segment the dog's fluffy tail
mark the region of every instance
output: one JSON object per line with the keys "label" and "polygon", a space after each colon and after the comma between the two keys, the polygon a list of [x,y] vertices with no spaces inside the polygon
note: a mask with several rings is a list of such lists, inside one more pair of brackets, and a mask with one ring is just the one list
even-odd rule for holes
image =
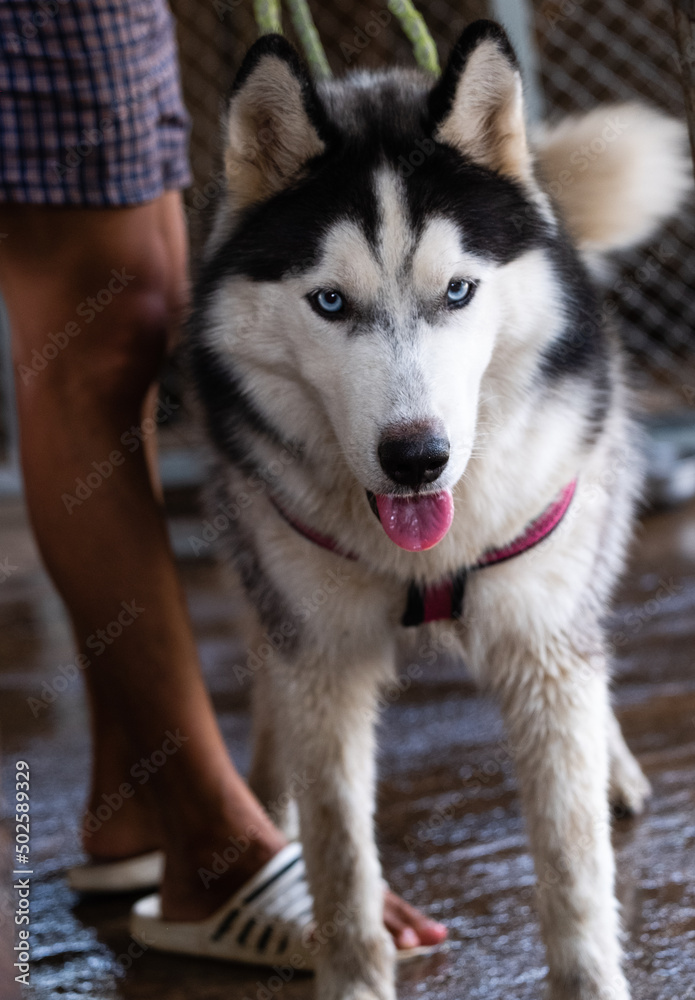
{"label": "dog's fluffy tail", "polygon": [[642,104],[632,103],[600,107],[584,115],[568,117],[552,127],[546,127],[534,138],[539,171],[546,188],[558,206],[571,233],[587,260],[593,264],[605,254],[641,244],[666,220],[676,212],[693,185],[692,162],[689,157],[686,128],[678,121]]}

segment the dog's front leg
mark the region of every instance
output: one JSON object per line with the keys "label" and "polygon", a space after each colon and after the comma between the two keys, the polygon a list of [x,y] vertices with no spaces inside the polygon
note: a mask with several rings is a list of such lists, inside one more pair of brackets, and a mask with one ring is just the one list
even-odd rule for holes
{"label": "dog's front leg", "polygon": [[253,694],[253,754],[249,780],[250,786],[276,825],[290,841],[299,838],[297,805],[292,795],[292,784],[288,770],[287,754],[281,744],[281,728],[279,721],[282,712],[277,700],[282,697],[282,688],[275,684],[270,670],[264,664],[256,671]]}
{"label": "dog's front leg", "polygon": [[328,663],[318,661],[284,671],[283,746],[298,773],[309,775],[311,780],[297,797],[306,864],[313,896],[317,930],[309,948],[315,952],[318,1000],[394,1000],[394,946],[383,925],[384,894],[373,829],[375,771],[374,758],[374,728],[378,679],[386,672],[383,664]]}
{"label": "dog's front leg", "polygon": [[627,1000],[629,993],[621,968],[618,913],[614,893],[614,863],[610,837],[608,793],[609,760],[608,747],[609,708],[605,659],[601,653],[583,657],[568,641],[551,644],[540,653],[512,654],[516,664],[500,684],[504,712],[521,788],[538,882],[538,895],[543,934],[548,954],[551,1000]]}

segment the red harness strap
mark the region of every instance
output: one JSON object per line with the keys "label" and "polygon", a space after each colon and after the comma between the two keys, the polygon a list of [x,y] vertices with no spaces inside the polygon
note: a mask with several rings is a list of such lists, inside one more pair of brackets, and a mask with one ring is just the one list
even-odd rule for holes
{"label": "red harness strap", "polygon": [[[422,587],[414,581],[410,584],[405,611],[401,621],[404,626],[411,627],[425,623],[461,617],[467,577],[469,572],[500,563],[526,552],[548,537],[562,521],[569,508],[577,486],[577,479],[569,483],[539,517],[530,522],[524,532],[508,545],[486,551],[474,565],[462,568],[453,575],[436,584]],[[288,515],[275,499],[271,498],[274,505],[285,521],[304,537],[315,544],[345,558],[356,560],[356,555],[342,549],[338,542],[303,525]]]}
{"label": "red harness strap", "polygon": [[408,593],[406,609],[401,622],[405,626],[410,627],[425,623],[461,617],[467,577],[469,572],[500,563],[526,552],[548,537],[564,518],[576,490],[577,482],[576,478],[563,489],[559,495],[545,510],[541,515],[529,524],[522,534],[507,546],[489,550],[471,567],[464,567],[451,577],[432,585],[421,587],[415,582],[411,583]]}
{"label": "red harness strap", "polygon": [[271,500],[276,509],[283,519],[301,535],[308,540],[319,546],[345,558],[356,561],[358,557],[354,554],[346,550],[342,549],[337,541],[314,530],[302,524],[291,517],[283,508],[276,499],[271,496]]}
{"label": "red harness strap", "polygon": [[563,488],[558,496],[537,519],[531,522],[520,536],[507,546],[491,550],[484,554],[474,568],[480,568],[508,560],[532,548],[551,534],[563,519],[569,508],[577,487],[576,479]]}

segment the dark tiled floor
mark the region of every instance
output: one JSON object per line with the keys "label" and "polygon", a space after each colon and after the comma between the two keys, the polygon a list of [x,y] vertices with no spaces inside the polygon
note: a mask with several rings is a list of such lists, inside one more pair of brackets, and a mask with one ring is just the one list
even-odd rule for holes
{"label": "dark tiled floor", "polygon": [[[461,668],[450,663],[430,672],[386,712],[381,731],[379,833],[386,872],[394,888],[450,925],[450,949],[400,969],[401,1000],[423,996],[437,1000],[538,1000],[545,964],[534,915],[533,878],[510,762],[504,754],[499,717],[493,706],[477,696]],[[64,867],[78,860],[77,821],[85,791],[88,757],[84,706],[79,681],[70,682],[51,705],[34,718],[28,703],[73,655],[62,609],[39,566],[19,508],[0,509],[0,558],[16,568],[0,585],[0,720],[6,780],[15,759],[28,759],[32,769],[34,878],[32,892],[33,998],[162,1000],[301,1000],[311,996],[311,980],[299,977],[277,991],[265,972],[146,953],[132,961],[125,917],[131,900],[81,903],[65,884]],[[651,779],[655,793],[645,817],[616,825],[619,885],[627,930],[628,971],[636,1000],[686,1000],[695,994],[695,507],[647,519],[617,609],[614,634],[625,633],[616,664],[616,699],[625,732]],[[248,695],[236,688],[229,667],[241,654],[234,638],[236,603],[224,594],[218,572],[210,564],[183,562],[182,567],[206,671],[229,746],[242,769],[248,765]],[[0,994],[11,998],[12,907],[8,873],[0,891]],[[0,829],[0,849],[9,872],[9,826]]]}

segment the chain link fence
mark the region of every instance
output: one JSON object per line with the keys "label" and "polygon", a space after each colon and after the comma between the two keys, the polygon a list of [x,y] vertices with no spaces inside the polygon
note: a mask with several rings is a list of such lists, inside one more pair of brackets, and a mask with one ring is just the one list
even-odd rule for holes
{"label": "chain link fence", "polygon": [[[665,0],[538,0],[530,5],[546,115],[550,119],[615,101],[645,100],[683,119],[684,105],[671,5]],[[691,200],[679,217],[647,247],[621,255],[619,270],[607,294],[611,316],[617,310],[627,346],[649,378],[645,382],[662,407],[684,408],[695,404],[695,200]],[[194,120],[192,155],[195,184],[187,199],[195,249],[204,228],[205,209],[220,184],[219,117],[223,97],[245,52],[256,36],[251,0],[171,0],[178,21],[185,96]],[[412,49],[382,0],[312,0],[311,9],[332,69],[336,76],[353,68],[368,69],[396,63],[413,65]],[[419,5],[443,59],[466,24],[475,18],[503,13],[505,4],[490,4],[482,0],[420,0]],[[293,39],[291,25],[286,17],[287,35]]]}
{"label": "chain link fence", "polygon": [[[647,100],[683,120],[685,111],[671,4],[662,0],[585,0],[581,4],[568,0],[552,0],[536,5],[536,28],[541,57],[543,89],[552,114],[587,109],[601,102]],[[621,255],[621,273],[608,295],[617,305],[626,342],[641,363],[672,392],[674,406],[695,405],[695,202],[692,198],[681,214],[648,247]]]}

